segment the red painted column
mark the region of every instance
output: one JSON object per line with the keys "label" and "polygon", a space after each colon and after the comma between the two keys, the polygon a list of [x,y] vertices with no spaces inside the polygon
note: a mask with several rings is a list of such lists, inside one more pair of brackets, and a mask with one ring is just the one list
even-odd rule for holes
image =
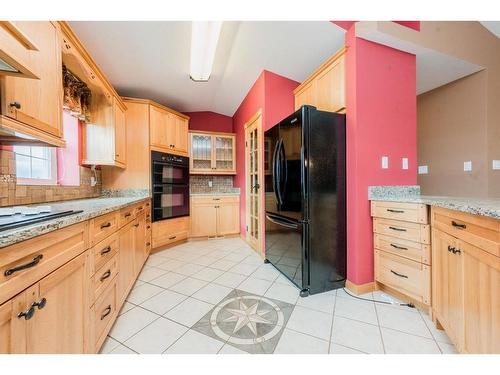
{"label": "red painted column", "polygon": [[[367,195],[369,185],[416,185],[416,59],[413,55],[355,37],[355,23],[346,34],[346,54],[347,178],[348,281],[358,285],[373,282],[373,237],[369,203]],[[381,169],[381,156],[389,156],[389,169]],[[409,158],[409,169],[402,170],[402,157]]]}

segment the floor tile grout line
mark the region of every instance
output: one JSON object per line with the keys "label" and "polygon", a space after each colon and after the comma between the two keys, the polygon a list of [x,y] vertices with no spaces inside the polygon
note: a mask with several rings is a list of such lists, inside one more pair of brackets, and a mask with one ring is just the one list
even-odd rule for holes
{"label": "floor tile grout line", "polygon": [[379,319],[377,307],[375,303],[373,303],[376,317],[377,321],[377,324],[379,332],[382,345],[383,353],[386,354],[387,354],[386,347],[385,349],[385,344],[381,327],[380,323],[380,319]]}
{"label": "floor tile grout line", "polygon": [[429,331],[431,335],[441,354],[444,354],[443,349],[442,351],[440,344],[439,346],[439,342],[436,339],[436,338],[429,327],[428,326],[423,316],[422,317],[422,313],[419,309],[418,311],[420,316],[424,323],[424,324]]}
{"label": "floor tile grout line", "polygon": [[333,333],[333,328],[335,317],[335,313],[337,302],[337,291],[339,290],[335,290],[335,297],[334,306],[332,312],[332,319],[330,331],[329,340],[328,350],[328,354],[330,354],[331,348],[332,339]]}

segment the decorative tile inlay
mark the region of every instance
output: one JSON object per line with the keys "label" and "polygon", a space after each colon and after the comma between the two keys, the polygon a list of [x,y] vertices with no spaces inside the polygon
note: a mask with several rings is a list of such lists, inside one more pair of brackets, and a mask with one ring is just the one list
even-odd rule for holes
{"label": "decorative tile inlay", "polygon": [[251,294],[235,289],[191,328],[197,331],[250,353],[272,353],[293,310],[294,305],[264,297]]}

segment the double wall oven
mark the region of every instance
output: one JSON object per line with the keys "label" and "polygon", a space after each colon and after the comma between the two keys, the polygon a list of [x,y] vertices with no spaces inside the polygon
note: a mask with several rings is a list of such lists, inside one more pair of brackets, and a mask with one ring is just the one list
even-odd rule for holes
{"label": "double wall oven", "polygon": [[156,221],[185,216],[189,216],[189,158],[155,151],[151,151],[151,155],[152,197],[152,222]]}

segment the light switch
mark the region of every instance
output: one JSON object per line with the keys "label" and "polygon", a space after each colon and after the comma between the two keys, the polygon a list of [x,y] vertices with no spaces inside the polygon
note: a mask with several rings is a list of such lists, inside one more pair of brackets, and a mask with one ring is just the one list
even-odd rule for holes
{"label": "light switch", "polygon": [[423,166],[418,166],[418,174],[428,174],[428,166],[426,165],[421,165]]}
{"label": "light switch", "polygon": [[407,170],[408,168],[408,158],[402,158],[402,168],[403,170]]}
{"label": "light switch", "polygon": [[492,163],[492,169],[495,170],[500,170],[500,160],[493,160]]}
{"label": "light switch", "polygon": [[472,171],[472,163],[471,161],[467,161],[465,162],[464,163],[464,171],[468,172]]}
{"label": "light switch", "polygon": [[381,160],[382,164],[382,169],[388,169],[388,163],[389,161],[387,156],[382,156]]}

